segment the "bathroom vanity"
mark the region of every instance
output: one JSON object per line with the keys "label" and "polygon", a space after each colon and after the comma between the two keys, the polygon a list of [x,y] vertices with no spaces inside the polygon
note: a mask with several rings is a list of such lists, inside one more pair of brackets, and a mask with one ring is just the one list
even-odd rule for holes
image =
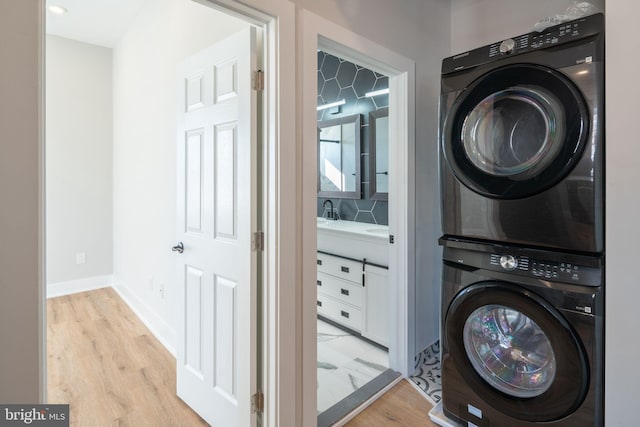
{"label": "bathroom vanity", "polygon": [[318,218],[317,229],[317,306],[318,314],[371,340],[386,347],[389,341],[390,308],[393,294],[388,279],[389,255],[388,257],[389,232],[387,226],[349,221],[337,221]]}

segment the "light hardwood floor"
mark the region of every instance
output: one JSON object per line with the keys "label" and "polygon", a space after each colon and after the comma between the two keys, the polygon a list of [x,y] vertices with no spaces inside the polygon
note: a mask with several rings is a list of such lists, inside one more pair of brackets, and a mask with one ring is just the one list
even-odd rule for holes
{"label": "light hardwood floor", "polygon": [[[112,289],[108,288],[50,299],[47,303],[48,351],[48,403],[70,404],[70,426],[87,427],[115,426],[156,427],[177,427],[206,426],[205,422],[175,395],[175,360]],[[426,415],[432,406],[405,379],[346,425],[353,427],[382,427],[386,426],[403,427],[435,426]]]}
{"label": "light hardwood floor", "polygon": [[430,420],[428,413],[433,406],[405,379],[400,382],[351,421],[346,424],[347,427],[431,427],[437,427],[437,425]]}
{"label": "light hardwood floor", "polygon": [[152,335],[136,316],[111,288],[48,299],[47,337],[48,341],[48,403],[69,403],[71,426],[95,427],[108,426],[207,426],[205,422],[175,395],[175,359]]}

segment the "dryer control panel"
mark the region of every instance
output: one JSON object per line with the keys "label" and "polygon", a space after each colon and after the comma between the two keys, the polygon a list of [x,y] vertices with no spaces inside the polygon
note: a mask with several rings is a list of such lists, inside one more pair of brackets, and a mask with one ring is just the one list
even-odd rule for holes
{"label": "dryer control panel", "polygon": [[597,287],[602,284],[602,257],[573,254],[555,253],[549,251],[533,250],[521,248],[513,248],[496,245],[480,245],[464,242],[448,241],[445,245],[443,256],[444,260],[463,266],[468,269],[482,269],[547,281]]}
{"label": "dryer control panel", "polygon": [[[448,74],[470,68],[509,56],[548,48],[586,38],[602,33],[604,29],[604,15],[599,13],[549,27],[541,31],[524,34],[500,41],[453,56],[444,59],[442,65],[442,74]],[[592,57],[592,62],[598,59]]]}

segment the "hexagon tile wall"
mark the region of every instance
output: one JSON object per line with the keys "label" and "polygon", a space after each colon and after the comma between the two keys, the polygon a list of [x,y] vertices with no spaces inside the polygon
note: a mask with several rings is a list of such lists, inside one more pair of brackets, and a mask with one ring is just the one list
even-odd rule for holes
{"label": "hexagon tile wall", "polygon": [[[361,138],[362,143],[361,152],[361,190],[362,198],[357,200],[331,198],[341,220],[345,220],[388,225],[388,202],[384,200],[370,200],[369,182],[370,176],[368,156],[369,156],[369,112],[388,106],[388,95],[385,94],[366,98],[365,93],[388,88],[388,77],[320,50],[318,56],[318,106],[345,99],[346,103],[340,107],[340,112],[335,115],[331,109],[318,111],[318,121],[331,119],[354,114],[362,114],[363,123]],[[327,198],[318,198],[317,209],[317,216],[326,216],[326,212],[322,205]]]}

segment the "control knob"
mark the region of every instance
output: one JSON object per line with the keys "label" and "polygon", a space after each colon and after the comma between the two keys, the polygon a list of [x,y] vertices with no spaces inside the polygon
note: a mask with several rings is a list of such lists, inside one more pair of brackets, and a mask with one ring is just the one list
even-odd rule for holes
{"label": "control knob", "polygon": [[512,39],[505,39],[500,45],[499,50],[501,54],[507,54],[512,53],[515,48],[515,41]]}
{"label": "control knob", "polygon": [[502,255],[500,259],[500,264],[502,268],[508,271],[513,271],[511,270],[517,269],[516,268],[518,264],[517,260],[514,256],[510,255]]}

